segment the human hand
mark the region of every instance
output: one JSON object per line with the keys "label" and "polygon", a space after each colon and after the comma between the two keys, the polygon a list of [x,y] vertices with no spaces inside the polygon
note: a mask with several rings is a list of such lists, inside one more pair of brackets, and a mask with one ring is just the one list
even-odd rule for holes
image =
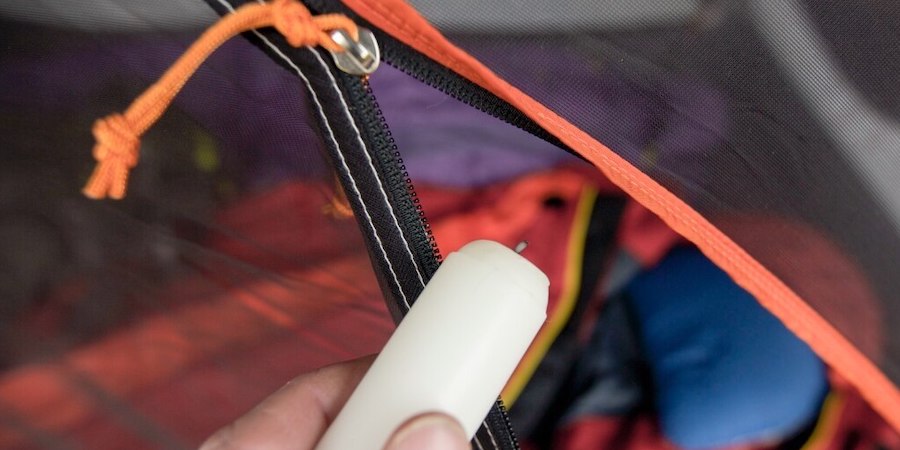
{"label": "human hand", "polygon": [[[252,410],[231,424],[216,432],[203,443],[200,450],[236,450],[240,449],[307,450],[312,449],[334,419],[374,360],[373,355],[344,363],[333,365],[299,376],[270,396]],[[384,450],[462,450],[471,448],[461,426],[453,419],[446,415],[434,413],[416,417],[396,429]]]}

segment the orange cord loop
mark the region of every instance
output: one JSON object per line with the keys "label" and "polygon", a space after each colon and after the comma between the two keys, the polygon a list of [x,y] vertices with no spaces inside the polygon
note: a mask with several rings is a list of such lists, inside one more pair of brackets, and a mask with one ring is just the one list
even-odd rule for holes
{"label": "orange cord loop", "polygon": [[93,152],[97,165],[83,190],[84,195],[94,199],[106,198],[121,199],[125,194],[129,170],[138,164],[141,137],[163,113],[183,86],[208,56],[227,40],[243,32],[258,28],[273,26],[293,46],[321,46],[331,51],[340,52],[346,50],[331,39],[329,32],[339,29],[346,31],[353,40],[358,40],[358,28],[354,22],[342,14],[327,14],[313,17],[307,9],[297,0],[274,0],[270,3],[248,3],[221,19],[204,33],[163,75],[160,79],[135,100],[123,114],[113,114],[95,122],[93,131],[96,141]]}
{"label": "orange cord loop", "polygon": [[345,50],[333,41],[327,32],[342,28],[349,33],[354,40],[358,40],[358,30],[355,23],[344,15],[338,14],[330,14],[313,17],[306,7],[294,0],[274,0],[272,3],[273,27],[283,35],[290,45],[296,47],[317,44],[329,50],[339,52]]}

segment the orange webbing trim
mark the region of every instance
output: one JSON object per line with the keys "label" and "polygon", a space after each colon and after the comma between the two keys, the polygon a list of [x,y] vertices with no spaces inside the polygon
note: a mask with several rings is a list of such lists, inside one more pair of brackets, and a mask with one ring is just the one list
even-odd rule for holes
{"label": "orange webbing trim", "polygon": [[695,244],[712,260],[815,351],[831,367],[855,386],[863,396],[896,430],[900,431],[900,391],[877,367],[828,322],[779,279],[686,203],[605,146],[543,105],[503,80],[468,54],[451,44],[410,7],[401,0],[343,0],[345,4],[374,25],[434,60],[444,65],[510,103],[592,163],[612,181],[637,201],[656,214],[674,230]]}
{"label": "orange webbing trim", "polygon": [[354,40],[358,39],[358,31],[355,23],[342,14],[331,14],[312,17],[308,9],[296,0],[275,0],[270,3],[253,3],[242,6],[207,29],[163,75],[160,79],[136,99],[123,114],[112,114],[95,122],[92,130],[96,140],[93,153],[98,164],[83,190],[86,196],[96,199],[107,197],[118,199],[124,198],[129,170],[137,164],[139,157],[140,138],[161,116],[187,81],[212,52],[232,37],[249,30],[271,26],[281,33],[292,46],[319,45],[334,52],[344,50],[329,37],[328,31],[342,29],[348,32]]}

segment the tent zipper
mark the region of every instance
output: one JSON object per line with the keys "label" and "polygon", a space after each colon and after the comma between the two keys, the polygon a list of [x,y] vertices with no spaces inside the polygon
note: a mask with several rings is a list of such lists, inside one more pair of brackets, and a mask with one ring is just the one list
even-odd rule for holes
{"label": "tent zipper", "polygon": [[[393,204],[405,228],[414,238],[410,240],[418,261],[422,264],[430,277],[440,264],[441,256],[436,242],[412,183],[379,105],[366,76],[360,76],[352,71],[345,70],[336,64],[344,72],[339,78],[347,94],[348,105],[354,116],[361,126],[389,192],[393,199]],[[492,448],[506,450],[516,450],[520,448],[508,414],[502,400],[498,399],[485,420],[485,425],[476,434],[474,448]],[[373,39],[371,44],[377,47],[367,49],[372,52],[379,52],[378,41]],[[425,77],[425,71],[418,72]]]}
{"label": "tent zipper", "polygon": [[411,179],[404,165],[396,144],[370,85],[367,77],[355,76],[343,76],[350,108],[361,123],[364,132],[368,135],[370,144],[389,192],[394,200],[394,204],[401,222],[414,238],[411,243],[416,257],[423,266],[429,277],[437,270],[441,260],[441,255],[432,231],[416,193]]}
{"label": "tent zipper", "polygon": [[[346,68],[362,65],[366,74],[366,57],[356,49],[350,49],[348,62],[333,56],[336,69],[324,70],[323,61],[312,52],[286,46],[281,36],[269,30],[257,30],[244,35],[285,68],[298,74],[319,99],[320,123],[332,133],[334,142],[328,150],[344,190],[354,192],[348,200],[355,213],[370,211],[360,220],[377,276],[388,300],[388,307],[395,319],[399,320],[440,264],[441,257],[431,230],[366,76],[357,74]],[[498,99],[498,104],[477,99],[497,99],[482,89],[484,95],[463,95],[474,85],[448,71],[445,78],[438,75],[440,68],[435,63],[414,65],[415,52],[405,57],[398,42],[374,27],[369,27],[374,35],[372,42],[377,48],[366,48],[367,52],[380,51],[383,60],[396,65],[407,73],[469,104],[539,136],[550,136],[516,110]],[[473,449],[516,450],[520,448],[505,408],[498,398],[473,440]],[[314,13],[338,12],[346,14],[365,28],[366,23],[337,2],[317,0],[303,0]],[[224,16],[235,9],[229,0],[206,0],[212,8]],[[364,186],[383,185],[387,206],[382,203],[377,189],[357,190],[354,179]],[[391,215],[395,214],[401,233],[391,227]],[[359,139],[366,145],[358,146],[352,130],[359,127]],[[383,246],[384,238],[394,242],[403,241],[401,245]],[[374,174],[365,165],[366,158],[371,158]],[[236,4],[249,3],[253,0],[236,0]],[[348,113],[355,125],[344,120]],[[340,37],[332,35],[332,39],[340,45]],[[336,94],[333,87],[343,92],[343,96]],[[463,83],[455,84],[448,80],[458,80]],[[358,42],[365,45],[365,37]],[[389,270],[393,277],[385,275]]]}
{"label": "tent zipper", "polygon": [[394,140],[368,81],[368,75],[376,71],[380,61],[380,47],[372,32],[368,28],[359,27],[359,41],[355,42],[342,30],[333,31],[330,36],[345,50],[340,52],[328,50],[334,60],[336,67],[345,74],[342,80],[348,93],[349,106],[355,113],[369,139],[373,152],[400,216],[400,220],[414,237],[413,243],[416,255],[429,277],[436,271],[441,259],[441,255],[410,178],[406,171]]}
{"label": "tent zipper", "polygon": [[[370,135],[372,146],[382,168],[390,191],[400,194],[401,201],[395,203],[402,222],[419,237],[412,242],[418,256],[427,268],[429,275],[436,270],[441,260],[441,255],[431,229],[399,152],[367,78],[363,77],[349,76],[345,81],[348,89],[350,106]],[[476,436],[478,440],[480,434],[483,444],[476,444],[475,449],[492,442],[495,449],[516,450],[520,449],[508,412],[499,398],[484,422],[489,429],[483,427]]]}
{"label": "tent zipper", "polygon": [[302,0],[310,9],[322,13],[344,13],[362,26],[371,29],[377,42],[383,61],[423,83],[463,103],[525,131],[583,159],[580,155],[570,151],[566,145],[512,105],[446,67],[437,63],[368,23],[340,2],[333,0]]}
{"label": "tent zipper", "polygon": [[445,67],[435,62],[387,35],[379,32],[377,36],[382,45],[382,54],[385,62],[410,76],[458,101],[529,133],[567,151],[567,146],[507,102]]}

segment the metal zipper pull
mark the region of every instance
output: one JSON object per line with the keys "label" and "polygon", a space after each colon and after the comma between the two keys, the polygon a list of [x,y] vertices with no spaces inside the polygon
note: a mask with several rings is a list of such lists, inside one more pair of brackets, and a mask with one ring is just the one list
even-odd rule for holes
{"label": "metal zipper pull", "polygon": [[341,29],[335,30],[330,33],[331,39],[337,44],[345,50],[338,52],[329,50],[337,67],[348,74],[364,76],[373,73],[380,64],[380,50],[372,32],[366,28],[358,27],[359,41],[354,41],[347,32]]}

